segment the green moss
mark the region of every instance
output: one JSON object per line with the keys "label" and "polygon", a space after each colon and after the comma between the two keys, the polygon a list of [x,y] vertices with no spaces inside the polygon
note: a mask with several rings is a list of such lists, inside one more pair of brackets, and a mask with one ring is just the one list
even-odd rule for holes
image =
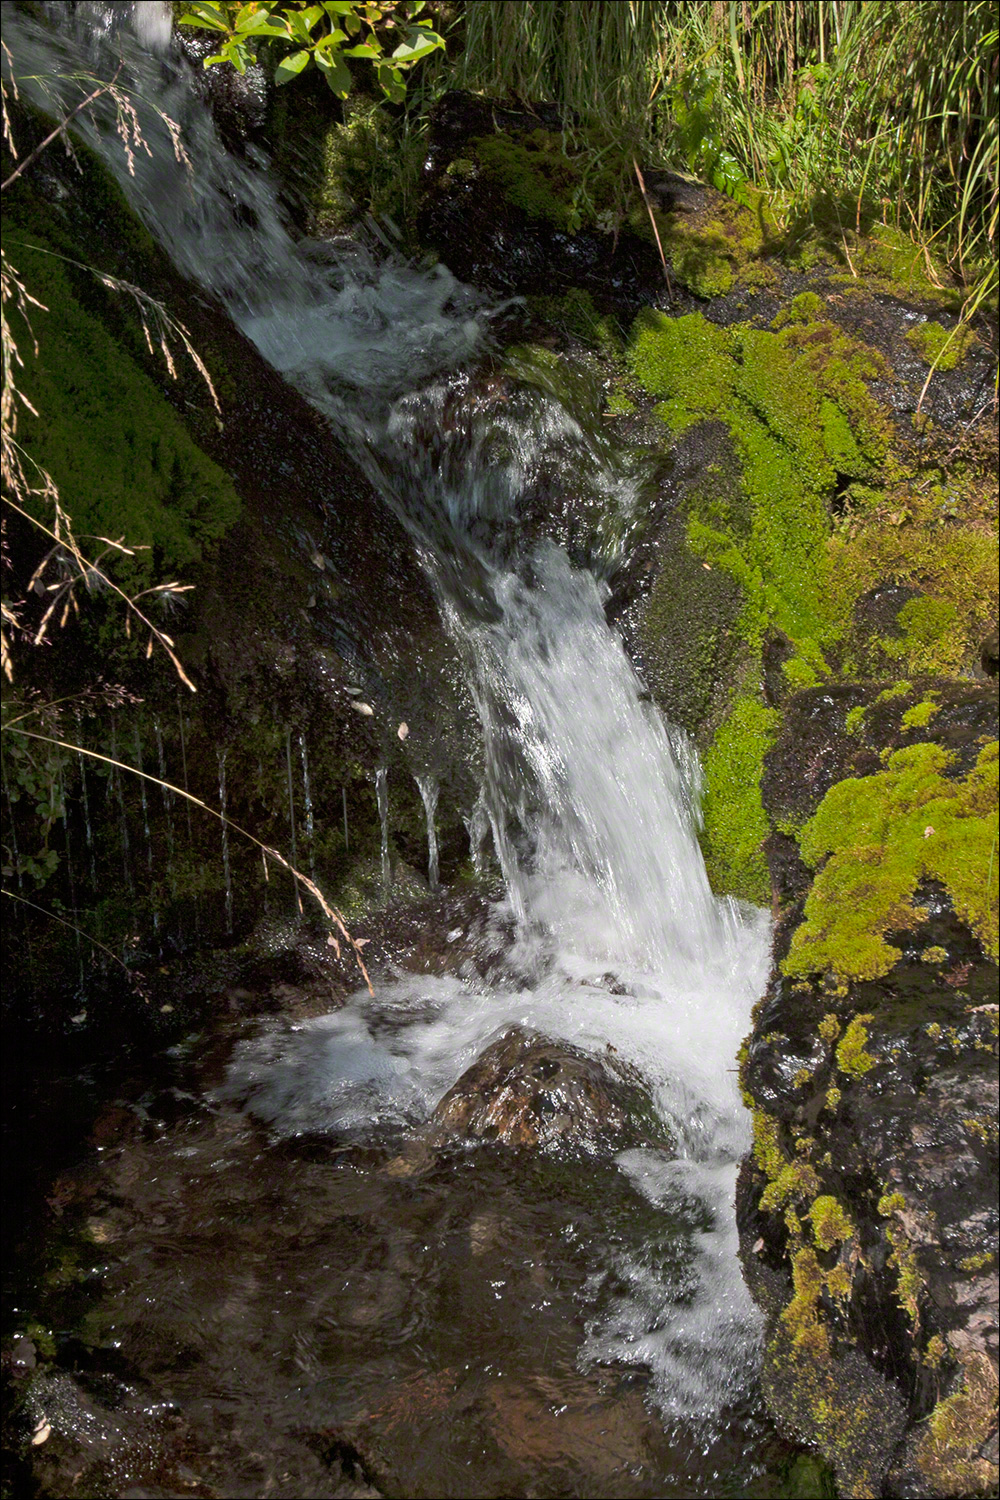
{"label": "green moss", "polygon": [[927,964],[934,965],[939,965],[947,962],[949,956],[947,950],[940,946],[935,945],[927,948],[921,955],[921,961]]}
{"label": "green moss", "polygon": [[821,1195],[814,1200],[807,1216],[811,1221],[816,1244],[823,1250],[828,1251],[852,1237],[855,1232],[854,1224],[849,1215],[833,1195]]}
{"label": "green moss", "polygon": [[[706,208],[689,214],[654,211],[660,240],[676,278],[696,296],[706,300],[726,294],[739,282],[750,288],[773,284],[776,278],[773,268],[765,265],[758,259],[763,247],[761,221],[755,208],[731,199],[718,197]],[[630,224],[639,235],[653,237],[644,206],[642,212],[637,209],[630,218]]]}
{"label": "green moss", "polygon": [[831,1113],[835,1113],[839,1106],[842,1096],[841,1090],[834,1085],[831,1085],[826,1092],[824,1103],[827,1110]]}
{"label": "green moss", "polygon": [[838,1017],[833,1013],[826,1013],[817,1027],[818,1033],[825,1042],[832,1043],[840,1036],[841,1028]]}
{"label": "green moss", "polygon": [[815,686],[820,681],[820,677],[815,667],[801,657],[797,656],[789,659],[782,664],[782,675],[794,691],[800,691]]}
{"label": "green moss", "polygon": [[631,172],[626,170],[620,151],[608,150],[608,143],[592,132],[579,132],[574,139],[562,133],[541,128],[516,138],[497,133],[471,140],[467,146],[486,179],[496,185],[510,203],[522,209],[530,218],[544,220],[572,234],[586,223],[611,226],[611,220],[618,221],[623,196],[636,197]]}
{"label": "green moss", "polygon": [[920,1297],[926,1285],[925,1279],[921,1273],[914,1249],[901,1227],[891,1224],[886,1227],[886,1235],[893,1249],[888,1261],[897,1269],[896,1300],[916,1329],[920,1323]]}
{"label": "green moss", "polygon": [[848,711],[845,720],[845,730],[850,734],[858,733],[863,726],[867,712],[867,705],[858,705]]}
{"label": "green moss", "polygon": [[901,720],[902,726],[908,728],[924,728],[936,714],[940,713],[940,705],[932,694],[903,713]]}
{"label": "green moss", "polygon": [[[147,376],[76,297],[61,258],[21,246],[18,264],[31,290],[48,311],[33,310],[33,328],[41,349],[37,360],[27,362],[21,386],[40,416],[22,415],[18,435],[31,458],[51,475],[86,556],[103,550],[100,538],[125,539],[130,547],[149,549],[114,565],[116,580],[132,589],[169,570],[184,569],[199,558],[205,545],[219,538],[238,516],[240,505],[229,478],[193,442],[177,416]],[[14,315],[15,338],[30,350],[30,336]],[[51,520],[39,504],[40,520]]]}
{"label": "green moss", "polygon": [[998,953],[996,900],[988,895],[988,874],[997,834],[997,741],[985,745],[968,776],[955,779],[944,775],[953,758],[937,744],[919,744],[892,753],[883,771],[864,778],[848,778],[830,789],[813,818],[801,830],[800,845],[804,859],[818,871],[805,905],[805,919],[795,933],[783,969],[789,976],[828,971],[845,979],[875,979],[889,971],[901,952],[886,940],[886,933],[916,927],[923,916],[913,899],[921,879],[933,879],[945,884],[958,915],[974,930],[990,956]]}
{"label": "green moss", "polygon": [[[915,242],[900,230],[885,224],[879,224],[852,252],[854,267],[869,288],[883,290],[906,299],[916,298],[948,308],[960,301],[954,290],[945,285],[947,274],[934,265],[926,246]],[[852,275],[850,281],[857,284]]]}
{"label": "green moss", "polygon": [[702,843],[709,877],[715,890],[729,892],[761,906],[770,903],[770,884],[763,844],[769,830],[759,790],[763,757],[774,740],[779,715],[750,696],[739,697],[724,724],[720,727],[706,756]]}
{"label": "green moss", "polygon": [[613,386],[609,394],[605,410],[609,416],[625,416],[634,414],[637,409],[627,390],[619,383]]}
{"label": "green moss", "polygon": [[780,1146],[779,1126],[775,1120],[763,1110],[757,1109],[752,1112],[753,1144],[753,1152],[755,1163],[770,1183],[777,1178],[785,1165],[785,1158]]}
{"label": "green moss", "polygon": [[781,309],[772,322],[772,328],[778,329],[792,322],[808,323],[818,320],[825,310],[823,300],[816,292],[806,291],[796,296],[787,306]]}
{"label": "green moss", "polygon": [[996,1252],[984,1252],[962,1259],[959,1264],[961,1270],[973,1273],[992,1265],[996,1259]]}
{"label": "green moss", "polygon": [[860,1077],[876,1065],[876,1059],[864,1049],[868,1038],[867,1023],[874,1019],[872,1014],[867,1013],[853,1017],[836,1048],[836,1062],[840,1071],[852,1077]]}
{"label": "green moss", "polygon": [[971,345],[975,342],[975,336],[970,326],[959,324],[952,330],[947,330],[938,322],[928,320],[906,331],[906,340],[921,356],[926,363],[942,371],[953,369],[962,362]]}
{"label": "green moss", "polygon": [[774,1180],[770,1182],[759,1200],[759,1208],[766,1213],[782,1209],[786,1203],[804,1202],[813,1198],[818,1193],[819,1179],[815,1170],[807,1161],[785,1161]]}
{"label": "green moss", "polygon": [[626,357],[635,379],[659,401],[654,413],[676,434],[700,420],[715,419],[727,426],[740,464],[741,505],[720,505],[717,499],[692,509],[687,532],[692,548],[714,567],[725,569],[741,586],[745,601],[739,629],[755,651],[772,624],[787,634],[796,646],[796,685],[813,680],[825,670],[823,651],[838,633],[827,584],[828,502],[838,481],[874,475],[888,448],[888,426],[864,382],[886,371],[882,360],[829,323],[791,323],[779,332],[743,327],[722,330],[696,314],[675,318],[647,310],[636,320]]}

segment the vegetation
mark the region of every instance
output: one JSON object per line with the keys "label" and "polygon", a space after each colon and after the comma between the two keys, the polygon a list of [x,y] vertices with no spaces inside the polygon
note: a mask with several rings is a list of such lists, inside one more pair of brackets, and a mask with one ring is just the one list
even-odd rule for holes
{"label": "vegetation", "polygon": [[274,79],[278,85],[286,84],[314,65],[337,98],[346,98],[352,87],[352,75],[345,58],[371,63],[383,95],[397,103],[406,96],[405,73],[429,54],[445,46],[429,18],[420,15],[426,0],[322,0],[314,5],[306,0],[194,0],[179,17],[179,24],[208,30],[217,36],[219,51],[204,58],[205,67],[229,62],[242,74],[255,61],[262,45],[275,56]]}
{"label": "vegetation", "polygon": [[929,245],[942,252],[967,294],[967,312],[996,296],[998,129],[997,24],[990,0],[942,6],[935,0],[774,0],[752,7],[737,3],[596,0],[587,5],[536,0],[480,0],[468,7],[458,82],[491,94],[553,100],[562,108],[568,141],[581,130],[602,131],[608,158],[620,161],[619,180],[631,189],[631,159],[638,152],[647,162],[686,167],[735,197],[752,202],[761,191],[788,243],[811,241],[849,266],[855,237],[878,221],[903,238],[885,241],[886,255],[918,262]]}
{"label": "vegetation", "polygon": [[[846,779],[833,786],[799,836],[803,857],[818,870],[805,905],[805,922],[796,930],[784,969],[790,976],[829,971],[841,978],[871,980],[889,972],[901,953],[887,935],[915,927],[924,915],[913,899],[921,879],[937,879],[947,888],[957,913],[976,932],[988,954],[998,957],[997,918],[990,877],[997,837],[997,742],[983,746],[974,768],[963,778],[946,775],[952,756],[939,746],[924,742],[890,754],[884,770],[868,777]],[[845,1071],[857,1071],[840,1058],[847,1036],[838,1048],[838,1064]]]}

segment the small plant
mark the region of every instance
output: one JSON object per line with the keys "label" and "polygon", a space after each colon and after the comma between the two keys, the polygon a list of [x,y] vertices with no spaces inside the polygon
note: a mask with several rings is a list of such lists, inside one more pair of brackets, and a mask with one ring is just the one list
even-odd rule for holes
{"label": "small plant", "polygon": [[228,62],[242,74],[256,59],[260,45],[269,44],[281,54],[274,73],[276,84],[285,85],[314,65],[337,97],[346,98],[353,84],[346,59],[371,61],[380,88],[389,100],[400,103],[406,92],[405,73],[426,56],[445,46],[429,18],[419,16],[425,0],[325,0],[315,5],[299,0],[264,0],[247,4],[195,0],[179,19],[179,24],[220,34],[219,50],[204,59],[204,67]]}

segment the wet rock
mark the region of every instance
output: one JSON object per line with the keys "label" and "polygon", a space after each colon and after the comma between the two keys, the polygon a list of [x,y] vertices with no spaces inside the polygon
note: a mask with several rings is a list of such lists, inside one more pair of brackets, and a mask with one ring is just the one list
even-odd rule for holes
{"label": "wet rock", "polygon": [[562,126],[554,106],[543,104],[526,111],[496,101],[452,90],[430,110],[430,143],[424,170],[425,198],[416,222],[421,242],[435,248],[443,261],[461,280],[503,292],[552,294],[553,290],[590,287],[605,300],[633,308],[663,292],[663,275],[655,247],[624,226],[616,236],[583,227],[572,233],[558,223],[560,200],[555,201],[556,221],[547,216],[544,185],[534,213],[514,202],[497,173],[488,166],[495,153],[477,151],[478,142],[495,141],[518,151],[559,133]]}
{"label": "wet rock", "polygon": [[497,1141],[510,1146],[550,1150],[564,1146],[589,1151],[631,1143],[643,1122],[652,1119],[652,1110],[637,1077],[630,1077],[620,1063],[599,1061],[565,1043],[552,1042],[532,1032],[513,1027],[492,1044],[441,1099],[432,1114],[432,1129],[437,1140],[460,1139]]}
{"label": "wet rock", "polygon": [[989,1493],[998,1481],[994,1450],[997,1351],[997,966],[941,881],[924,879],[886,937],[895,953],[871,979],[839,972],[805,973],[788,960],[817,876],[802,859],[796,834],[829,792],[848,778],[876,778],[899,749],[933,744],[953,756],[941,774],[956,782],[970,771],[996,733],[996,693],[989,687],[937,679],[889,690],[858,684],[818,688],[797,695],[786,708],[783,734],[765,762],[763,797],[773,830],[767,846],[777,914],[773,974],[741,1056],[741,1083],[754,1112],[754,1151],[745,1163],[737,1190],[741,1255],[750,1289],[768,1317],[763,1380],[770,1407],[787,1429],[821,1448],[845,1494],[956,1495]]}

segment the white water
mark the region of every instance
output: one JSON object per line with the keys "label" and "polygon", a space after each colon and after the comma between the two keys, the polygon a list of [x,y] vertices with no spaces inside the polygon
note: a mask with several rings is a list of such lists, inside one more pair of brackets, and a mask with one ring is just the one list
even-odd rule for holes
{"label": "white water", "polygon": [[[264,355],[330,417],[410,527],[438,591],[446,624],[462,650],[483,727],[486,808],[516,930],[511,970],[528,977],[522,987],[489,988],[472,979],[400,977],[321,1020],[264,1035],[235,1057],[228,1089],[280,1133],[345,1128],[364,1131],[419,1121],[502,1027],[516,1022],[600,1054],[610,1045],[646,1078],[678,1150],[629,1150],[618,1161],[638,1191],[655,1204],[699,1203],[703,1221],[684,1286],[672,1284],[647,1260],[620,1252],[620,1294],[591,1324],[583,1357],[649,1365],[665,1411],[707,1419],[747,1383],[756,1359],[758,1324],[737,1267],[732,1203],[736,1165],[748,1141],[734,1076],[735,1056],[766,974],[767,919],[712,898],[695,836],[697,767],[692,753],[640,697],[641,685],[603,615],[602,585],[550,542],[519,552],[516,540],[523,499],[543,472],[600,501],[616,519],[607,546],[624,547],[636,499],[627,471],[551,397],[521,395],[500,417],[466,403],[446,436],[439,421],[450,387],[438,377],[482,346],[487,313],[447,273],[372,262],[359,253],[321,268],[289,240],[261,165],[227,158],[185,67],[167,52],[147,53],[127,38],[122,44],[145,96],[181,125],[194,174],[175,159],[168,129],[153,109],[139,109],[150,155],[139,152],[133,178],[110,126],[84,126],[138,211],[183,271],[222,298]],[[6,33],[18,74],[77,67],[82,35],[65,28],[57,41],[20,15]],[[69,85],[48,81],[48,92],[70,99]]]}

